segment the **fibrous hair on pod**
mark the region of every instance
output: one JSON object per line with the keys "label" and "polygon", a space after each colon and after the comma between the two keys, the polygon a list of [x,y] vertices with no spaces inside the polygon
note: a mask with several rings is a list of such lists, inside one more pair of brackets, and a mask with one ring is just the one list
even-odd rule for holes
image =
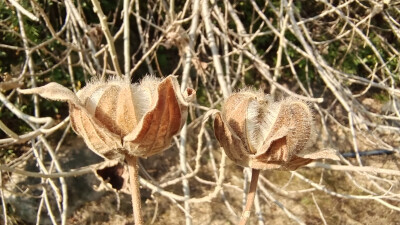
{"label": "fibrous hair on pod", "polygon": [[303,136],[303,138],[297,141],[302,143],[304,151],[305,150],[311,148],[313,144],[314,144],[317,137],[316,129],[314,119],[314,113],[312,109],[312,104],[309,102],[293,97],[290,96],[282,100],[281,101],[291,105],[294,104],[300,104],[304,110],[300,112],[291,112],[296,115],[300,113],[306,113],[303,118],[307,119],[308,124],[309,128],[302,127],[303,123],[300,122],[302,121],[298,121],[298,117],[295,116],[291,117],[292,122],[291,125],[296,131],[301,132],[305,132],[305,129],[309,131],[308,135]]}
{"label": "fibrous hair on pod", "polygon": [[255,149],[259,149],[268,135],[278,115],[278,106],[276,102],[274,102],[271,96],[265,94],[261,91],[254,92],[255,96],[249,103],[246,114],[246,131],[249,141],[250,147]]}

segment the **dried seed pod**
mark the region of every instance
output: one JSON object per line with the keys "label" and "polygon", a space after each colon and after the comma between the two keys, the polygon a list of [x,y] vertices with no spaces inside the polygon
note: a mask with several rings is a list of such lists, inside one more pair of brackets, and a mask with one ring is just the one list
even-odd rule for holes
{"label": "dried seed pod", "polygon": [[129,194],[128,180],[129,180],[128,168],[123,164],[117,160],[108,160],[99,166],[92,168],[93,173],[100,182],[99,186],[95,186],[96,191],[108,190],[112,190],[115,192],[121,192]]}
{"label": "dried seed pod", "polygon": [[257,169],[273,169],[294,170],[301,166],[308,164],[314,159],[322,158],[339,159],[335,152],[328,150],[310,153],[308,149],[314,140],[313,116],[308,105],[300,100],[290,98],[277,102],[260,92],[245,90],[240,92],[233,94],[226,100],[221,113],[216,114],[214,123],[214,127],[216,138],[224,149],[228,157],[236,163],[242,166]]}
{"label": "dried seed pod", "polygon": [[45,98],[62,101],[68,101],[69,107],[71,124],[76,133],[82,136],[90,149],[104,158],[111,159],[120,158],[124,155],[147,157],[158,153],[168,148],[174,135],[178,133],[186,120],[188,103],[194,99],[195,91],[189,88],[182,94],[176,77],[170,76],[162,80],[150,76],[143,79],[140,84],[132,84],[127,80],[115,78],[106,82],[96,81],[89,84],[75,95],[72,91],[56,83],[51,83],[42,87],[19,91],[25,94],[38,94]]}

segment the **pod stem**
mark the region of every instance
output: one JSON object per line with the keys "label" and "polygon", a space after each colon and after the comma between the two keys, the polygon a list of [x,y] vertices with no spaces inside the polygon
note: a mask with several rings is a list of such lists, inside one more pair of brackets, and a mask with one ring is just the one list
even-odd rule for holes
{"label": "pod stem", "polygon": [[252,208],[256,192],[257,186],[260,170],[254,169],[252,169],[252,175],[251,179],[250,186],[247,197],[246,201],[246,205],[241,217],[239,224],[240,225],[245,225],[247,221],[250,216],[251,212],[251,208]]}
{"label": "pod stem", "polygon": [[129,173],[129,185],[132,198],[132,203],[134,218],[135,225],[143,225],[143,221],[142,217],[141,206],[140,185],[139,185],[138,164],[138,158],[134,156],[128,156],[127,154],[126,159],[128,165]]}

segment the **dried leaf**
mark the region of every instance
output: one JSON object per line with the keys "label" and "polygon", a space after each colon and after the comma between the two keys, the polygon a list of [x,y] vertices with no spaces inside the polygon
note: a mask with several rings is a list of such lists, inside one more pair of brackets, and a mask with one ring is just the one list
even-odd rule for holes
{"label": "dried leaf", "polygon": [[17,88],[23,85],[23,82],[17,79],[15,79],[8,81],[0,82],[0,90],[5,91],[6,91]]}
{"label": "dried leaf", "polygon": [[307,152],[304,154],[301,153],[296,156],[298,156],[303,158],[312,159],[325,159],[340,160],[339,154],[336,150],[332,149],[323,149],[323,150],[315,152]]}
{"label": "dried leaf", "polygon": [[67,88],[57,83],[52,82],[44,86],[29,89],[19,90],[20,93],[25,94],[38,94],[44,98],[52,100],[61,101],[69,101],[73,103],[73,104],[80,105],[80,102],[76,95],[70,90]]}
{"label": "dried leaf", "polygon": [[127,182],[129,178],[128,170],[125,165],[116,160],[108,160],[98,168],[93,168],[93,172],[97,179],[101,181],[100,185],[95,190],[100,191],[104,189],[112,190],[118,192],[130,193],[128,187]]}

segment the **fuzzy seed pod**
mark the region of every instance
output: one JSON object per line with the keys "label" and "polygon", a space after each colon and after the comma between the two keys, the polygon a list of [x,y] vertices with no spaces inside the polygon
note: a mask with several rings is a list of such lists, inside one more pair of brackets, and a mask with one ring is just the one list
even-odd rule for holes
{"label": "fuzzy seed pod", "polygon": [[325,150],[317,152],[309,152],[308,149],[314,141],[314,136],[313,117],[310,109],[308,105],[302,101],[290,98],[275,103],[271,98],[265,96],[264,93],[245,90],[240,92],[233,94],[227,99],[222,109],[222,113],[217,113],[214,122],[214,128],[216,137],[220,144],[224,149],[228,157],[236,163],[242,166],[257,169],[271,169],[294,170],[309,163],[315,159],[324,158],[339,159],[335,152],[329,150]]}
{"label": "fuzzy seed pod", "polygon": [[182,94],[176,76],[169,76],[162,80],[150,76],[143,79],[140,84],[132,84],[127,80],[115,78],[106,82],[96,81],[90,83],[75,95],[72,91],[56,83],[51,83],[44,86],[19,91],[24,94],[38,94],[47,99],[63,101],[68,101],[71,124],[75,132],[84,138],[85,142],[92,151],[107,159],[116,159],[128,154],[132,156],[147,157],[158,153],[170,147],[172,137],[179,132],[186,120],[188,103],[194,99],[195,91],[189,88]]}

